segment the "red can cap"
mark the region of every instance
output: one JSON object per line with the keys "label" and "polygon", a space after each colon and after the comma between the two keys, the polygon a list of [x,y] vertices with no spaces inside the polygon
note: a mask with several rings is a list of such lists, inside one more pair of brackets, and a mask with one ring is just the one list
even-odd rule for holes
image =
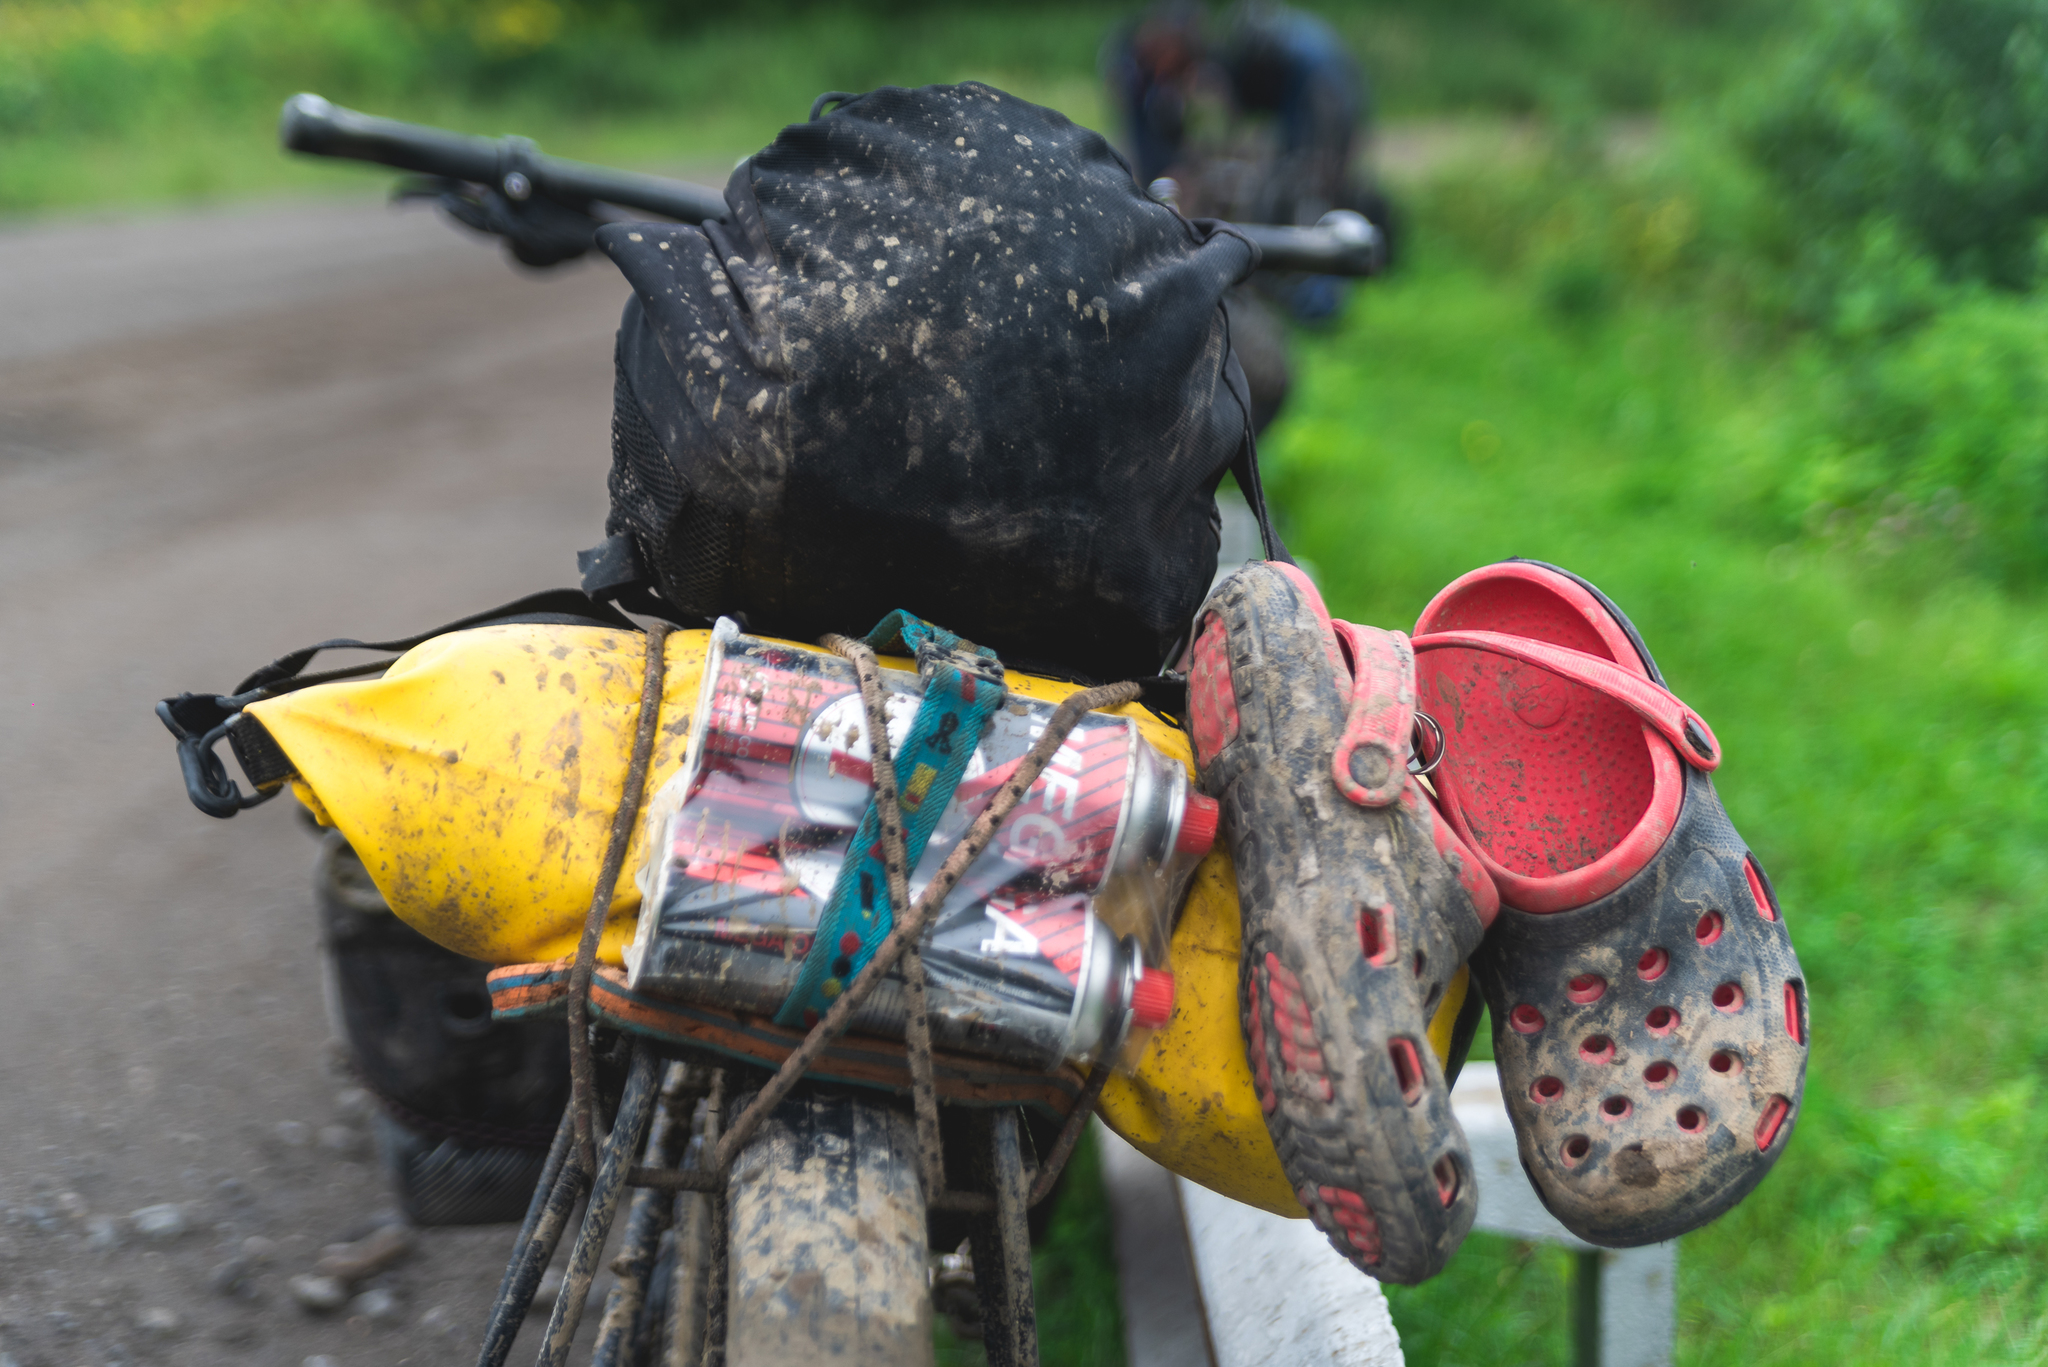
{"label": "red can cap", "polygon": [[1220,817],[1220,808],[1217,801],[1199,793],[1190,791],[1175,844],[1176,852],[1205,856],[1213,847]]}
{"label": "red can cap", "polygon": [[1155,1029],[1165,1025],[1172,1015],[1175,993],[1174,981],[1171,973],[1163,970],[1145,970],[1134,985],[1132,997],[1133,1025],[1138,1028]]}

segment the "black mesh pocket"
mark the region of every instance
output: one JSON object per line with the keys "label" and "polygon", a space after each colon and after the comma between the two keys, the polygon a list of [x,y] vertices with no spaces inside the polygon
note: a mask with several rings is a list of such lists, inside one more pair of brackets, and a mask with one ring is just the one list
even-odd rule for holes
{"label": "black mesh pocket", "polygon": [[697,497],[676,469],[647,419],[622,365],[616,372],[612,427],[613,467],[610,478],[612,512],[607,524],[607,533],[629,532],[639,544],[643,560],[656,578],[663,597],[685,615],[712,617],[732,610],[739,535],[732,517]]}
{"label": "black mesh pocket", "polygon": [[611,427],[613,464],[608,483],[613,505],[607,523],[607,534],[630,532],[638,542],[646,562],[657,565],[666,557],[665,531],[685,499],[685,488],[642,411],[621,366],[615,372],[614,410]]}
{"label": "black mesh pocket", "polygon": [[734,520],[702,499],[687,499],[671,525],[666,540],[666,552],[659,566],[664,596],[688,612],[709,618],[734,611],[739,605],[736,596],[739,532]]}

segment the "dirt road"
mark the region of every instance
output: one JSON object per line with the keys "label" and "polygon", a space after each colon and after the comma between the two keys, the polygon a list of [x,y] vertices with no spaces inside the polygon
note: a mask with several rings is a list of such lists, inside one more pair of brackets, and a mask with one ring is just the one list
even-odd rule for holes
{"label": "dirt road", "polygon": [[[357,1113],[328,1055],[308,879],[314,847],[283,800],[226,822],[203,817],[187,803],[153,700],[184,689],[220,689],[286,649],[330,636],[393,637],[574,577],[573,553],[603,535],[612,334],[626,288],[602,260],[536,277],[425,213],[352,202],[0,230],[0,771],[0,1362],[42,1367],[130,1364],[468,1363],[512,1231],[424,1231],[419,1251],[390,1276],[397,1322],[302,1312],[284,1282],[388,1204]],[[246,1296],[213,1291],[208,1276],[254,1237],[272,1245]],[[132,1211],[175,1203],[187,1232],[153,1241],[137,1231]]]}

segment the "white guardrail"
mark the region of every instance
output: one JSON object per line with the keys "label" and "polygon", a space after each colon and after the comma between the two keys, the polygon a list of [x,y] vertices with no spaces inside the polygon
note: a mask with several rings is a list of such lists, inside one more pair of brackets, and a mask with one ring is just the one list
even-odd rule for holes
{"label": "white guardrail", "polygon": [[[1379,1284],[1355,1272],[1308,1222],[1277,1217],[1225,1198],[1166,1172],[1098,1124],[1096,1130],[1114,1217],[1128,1367],[1287,1367],[1340,1364],[1346,1367],[1399,1367],[1405,1360]],[[1574,1253],[1573,1320],[1577,1367],[1669,1367],[1674,1353],[1676,1246],[1669,1243],[1622,1251],[1600,1249],[1572,1236],[1545,1210],[1521,1168],[1492,1063],[1469,1063],[1453,1089],[1453,1104],[1470,1142],[1481,1194],[1476,1227],[1515,1238],[1559,1244]]]}

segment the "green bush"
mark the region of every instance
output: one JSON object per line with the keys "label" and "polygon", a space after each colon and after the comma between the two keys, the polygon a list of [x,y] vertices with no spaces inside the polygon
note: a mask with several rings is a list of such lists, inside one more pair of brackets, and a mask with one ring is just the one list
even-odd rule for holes
{"label": "green bush", "polygon": [[[957,79],[967,70],[1094,84],[1096,50],[1113,23],[1139,3],[959,4],[941,0],[762,0],[743,7],[703,0],[116,0],[10,0],[0,7],[0,134],[124,133],[143,124],[254,111],[281,90],[320,88],[342,99],[403,98],[411,105],[520,99],[572,114],[690,110],[714,97],[751,108],[790,100],[780,78],[797,69],[806,104],[826,76],[852,90],[886,82]],[[1754,0],[1707,7],[1680,0],[1461,0],[1457,4],[1305,0],[1344,33],[1397,111],[1651,108],[1677,90],[1710,88],[1735,67],[1770,8]]]}
{"label": "green bush", "polygon": [[1968,277],[1963,256],[1945,261],[1894,216],[1819,222],[1809,242],[1788,235],[1794,223],[1769,174],[1743,158],[1698,114],[1680,114],[1651,154],[1631,157],[1597,136],[1546,135],[1442,171],[1411,193],[1417,220],[1445,247],[1509,279],[1524,277],[1552,320],[1579,326],[1629,302],[1687,309],[1725,345],[1771,353],[1788,397],[1769,424],[1732,425],[1715,458],[1659,474],[1654,497],[1710,493],[1732,518],[1790,541],[1805,536],[1920,574],[1964,570],[2017,586],[2048,581],[2048,297]]}
{"label": "green bush", "polygon": [[1505,274],[1532,272],[1544,300],[1560,318],[1585,318],[1604,312],[1624,297],[1678,299],[1700,294],[1730,260],[1730,220],[1714,179],[1677,156],[1637,162],[1586,136],[1542,137],[1440,172],[1412,191],[1418,216],[1444,244]]}
{"label": "green bush", "polygon": [[1942,533],[1955,540],[1965,559],[2002,578],[2033,581],[2048,573],[2048,300],[1979,293],[1939,313],[1914,333],[1837,373],[1828,411],[1830,430],[1804,460],[1793,462],[1791,502],[1858,508],[1879,551],[1919,534]]}
{"label": "green bush", "polygon": [[1926,252],[1952,275],[2015,289],[2030,284],[2038,272],[2037,240],[2048,211],[2048,4],[2041,0],[1852,0],[1822,9],[1818,26],[1738,112],[1741,143],[1771,179],[1789,224],[1806,240],[1805,265],[1826,276],[1840,273],[1861,255],[1859,240],[1873,222],[1894,223],[1912,248]]}
{"label": "green bush", "polygon": [[218,0],[186,6],[141,3],[23,4],[0,8],[0,136],[130,133],[151,126],[184,124],[267,106],[274,90],[325,86],[366,96],[391,96],[432,80],[433,56],[396,12],[371,0],[351,0],[266,4],[245,0]]}
{"label": "green bush", "polygon": [[279,155],[271,131],[282,99],[309,89],[356,109],[487,134],[516,131],[538,139],[549,153],[709,176],[804,112],[819,91],[979,78],[1095,121],[1101,111],[1093,58],[1106,17],[1078,3],[937,10],[888,24],[857,4],[807,4],[802,24],[744,11],[678,28],[658,26],[631,7],[599,0],[11,0],[0,4],[0,212],[368,184],[371,173]]}

